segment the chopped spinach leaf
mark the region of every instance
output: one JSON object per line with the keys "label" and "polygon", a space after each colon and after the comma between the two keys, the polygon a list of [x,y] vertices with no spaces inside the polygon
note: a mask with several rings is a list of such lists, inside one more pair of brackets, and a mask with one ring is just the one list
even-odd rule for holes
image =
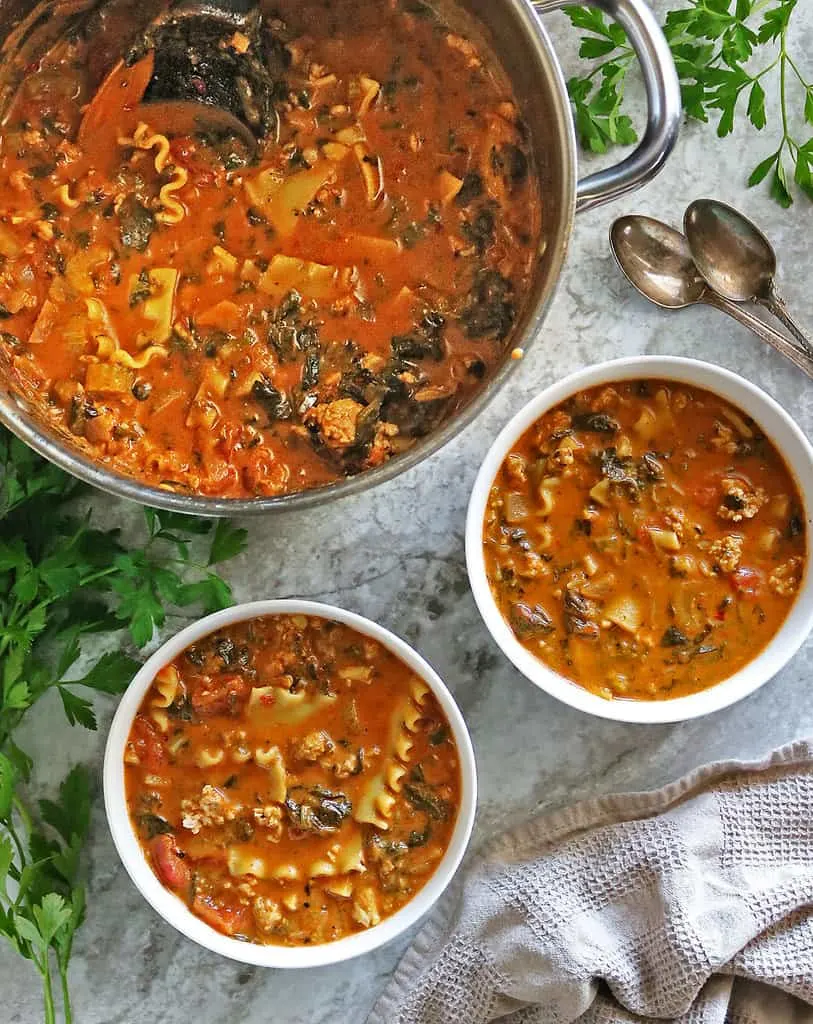
{"label": "chopped spinach leaf", "polygon": [[269,421],[279,421],[291,419],[292,413],[292,408],[288,397],[271,383],[265,376],[255,381],[251,390],[251,395],[262,407],[269,417]]}
{"label": "chopped spinach leaf", "polygon": [[428,820],[425,827],[420,833],[416,830],[411,831],[407,839],[406,844],[408,848],[415,848],[423,846],[428,842],[431,836],[431,824]]}
{"label": "chopped spinach leaf", "polygon": [[295,827],[304,831],[319,833],[336,831],[352,811],[352,803],[343,793],[331,791],[316,785],[310,789],[298,785],[289,790],[285,803],[286,810],[290,821]]}
{"label": "chopped spinach leaf", "polygon": [[580,430],[586,432],[604,434],[616,434],[620,429],[620,425],[615,419],[604,413],[588,412],[583,412],[572,415],[572,426],[574,430]]}
{"label": "chopped spinach leaf", "polygon": [[423,811],[428,814],[431,819],[438,821],[444,820],[448,817],[449,809],[448,803],[436,795],[430,786],[420,783],[406,783],[404,787],[404,794],[415,809]]}
{"label": "chopped spinach leaf", "polygon": [[483,180],[480,173],[469,171],[463,179],[463,183],[455,199],[456,205],[463,207],[468,205],[475,199],[482,195],[484,188]]}
{"label": "chopped spinach leaf", "polygon": [[131,195],[126,197],[119,207],[118,213],[120,225],[119,232],[122,245],[134,249],[139,252],[143,252],[149,244],[151,235],[156,225],[155,218],[151,211],[141,204],[135,196]]}
{"label": "chopped spinach leaf", "polygon": [[508,334],[514,322],[516,311],[512,301],[513,287],[510,281],[494,270],[482,270],[477,273],[472,290],[460,317],[466,335],[470,338],[493,338],[503,340]]}
{"label": "chopped spinach leaf", "polygon": [[512,604],[509,614],[510,623],[516,635],[523,639],[550,633],[554,630],[554,623],[549,613],[539,604],[532,606],[522,602]]}
{"label": "chopped spinach leaf", "polygon": [[144,813],[137,816],[137,821],[147,840],[151,839],[160,834],[171,834],[175,831],[172,825],[165,819],[157,815],[150,813]]}
{"label": "chopped spinach leaf", "polygon": [[674,625],[670,625],[665,631],[661,639],[661,646],[666,647],[688,646],[689,642],[689,637]]}
{"label": "chopped spinach leaf", "polygon": [[474,245],[479,255],[483,256],[494,241],[496,225],[494,211],[491,205],[483,205],[471,220],[464,221],[460,228],[464,237]]}
{"label": "chopped spinach leaf", "polygon": [[152,290],[149,274],[146,268],[142,268],[138,275],[136,283],[129,297],[129,305],[132,308],[141,303],[151,296]]}

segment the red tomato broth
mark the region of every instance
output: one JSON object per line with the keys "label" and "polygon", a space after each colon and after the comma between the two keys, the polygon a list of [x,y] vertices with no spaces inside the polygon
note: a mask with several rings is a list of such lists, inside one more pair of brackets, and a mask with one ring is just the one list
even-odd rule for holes
{"label": "red tomato broth", "polygon": [[[187,903],[192,912],[223,933],[261,943],[293,945],[329,942],[372,926],[407,904],[431,877],[451,839],[460,800],[460,769],[452,731],[435,697],[404,663],[377,642],[330,620],[285,615],[264,617],[226,628],[189,647],[157,676],[135,718],[125,753],[126,794],[133,827],[157,878]],[[287,699],[296,714],[312,709],[298,721],[273,721]]]}
{"label": "red tomato broth", "polygon": [[779,630],[793,603],[808,559],[805,515],[799,490],[779,451],[746,413],[708,391],[668,381],[634,380],[593,388],[575,395],[542,416],[514,445],[495,479],[484,516],[483,539],[487,575],[494,598],[517,640],[551,669],[607,699],[653,700],[685,696],[716,684],[752,661]]}
{"label": "red tomato broth", "polygon": [[[230,497],[278,494],[317,486],[374,466],[400,453],[466,403],[503,357],[517,311],[523,303],[540,237],[540,195],[507,79],[491,55],[436,17],[415,14],[416,4],[282,2],[268,25],[286,41],[288,94],[280,106],[280,140],[263,143],[257,164],[246,164],[238,142],[213,147],[197,136],[172,137],[160,172],[161,125],[149,123],[149,107],[133,106],[148,79],[143,59],[112,74],[112,91],[88,81],[83,40],[62,44],[27,79],[7,124],[0,163],[0,310],[4,315],[0,365],[15,385],[78,445],[118,470],[169,489]],[[321,170],[326,180],[309,202],[294,206],[294,228],[282,231],[278,200],[256,203],[250,186],[270,173],[283,188]],[[274,269],[282,255],[327,268],[327,282],[312,282],[303,266],[281,276]],[[169,209],[160,194],[179,174],[185,181],[172,195],[184,213],[177,225],[158,221]],[[145,313],[150,299],[170,304],[170,319],[160,331]],[[362,172],[382,168],[384,191],[372,201]],[[346,131],[361,131],[364,158],[338,139]],[[379,86],[368,109],[361,112],[363,76]],[[178,272],[172,289],[152,275],[161,268]],[[157,350],[144,366],[130,366],[127,355],[139,361],[152,345]]]}

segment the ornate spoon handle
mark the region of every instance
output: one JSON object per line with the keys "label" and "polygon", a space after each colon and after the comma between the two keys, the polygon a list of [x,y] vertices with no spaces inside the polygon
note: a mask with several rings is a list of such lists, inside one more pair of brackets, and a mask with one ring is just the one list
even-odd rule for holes
{"label": "ornate spoon handle", "polygon": [[789,313],[783,299],[772,287],[768,295],[757,299],[763,306],[783,324],[807,354],[813,357],[813,344]]}
{"label": "ornate spoon handle", "polygon": [[784,356],[809,377],[813,379],[813,358],[791,342],[783,335],[741,306],[724,298],[708,289],[703,295],[701,302],[721,310],[748,328]]}

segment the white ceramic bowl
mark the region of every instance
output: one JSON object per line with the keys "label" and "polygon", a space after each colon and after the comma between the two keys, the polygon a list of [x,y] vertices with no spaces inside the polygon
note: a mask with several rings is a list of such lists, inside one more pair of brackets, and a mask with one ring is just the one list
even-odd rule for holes
{"label": "white ceramic bowl", "polygon": [[[550,386],[519,411],[502,430],[488,452],[476,478],[468,509],[466,528],[466,556],[470,584],[481,615],[494,639],[520,672],[546,692],[572,707],[605,718],[634,723],[661,723],[690,719],[724,708],[752,693],[777,673],[798,650],[813,625],[813,575],[810,564],[810,546],[813,535],[813,447],[786,411],[771,397],[741,376],[709,363],[680,357],[642,356],[609,361],[581,370]],[[547,667],[518,642],[493,599],[486,575],[482,541],[483,520],[489,493],[499,468],[516,441],[542,415],[576,392],[602,384],[639,378],[671,380],[707,389],[746,411],[782,453],[797,483],[803,501],[808,541],[808,561],[797,598],[778,633],[754,660],[728,678],[702,692],[672,699],[653,701],[608,700],[590,692]]]}
{"label": "white ceramic bowl", "polygon": [[[401,639],[379,625],[356,614],[328,605],[304,600],[286,599],[242,604],[208,616],[185,628],[156,651],[141,668],[123,697],[112,722],[106,746],[103,775],[106,814],[116,849],[133,882],[153,908],[180,932],[212,951],[248,964],[280,968],[312,967],[343,961],[378,948],[410,927],[432,907],[450,882],[464,854],[472,830],[476,804],[476,770],[472,745],[464,719],[448,689],[430,665]],[[214,631],[234,623],[273,614],[304,614],[338,621],[378,641],[408,665],[432,689],[450,724],[459,754],[461,777],[461,803],[450,843],[433,876],[408,904],[373,928],[329,943],[300,947],[251,944],[222,934],[191,913],[185,903],[160,883],[145,858],[128,815],[125,796],[124,759],[125,746],[135,714],[156,673],[191,644]]]}

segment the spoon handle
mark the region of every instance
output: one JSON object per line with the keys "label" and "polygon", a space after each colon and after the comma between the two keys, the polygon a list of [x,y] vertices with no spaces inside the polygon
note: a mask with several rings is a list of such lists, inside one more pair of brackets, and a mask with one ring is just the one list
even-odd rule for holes
{"label": "spoon handle", "polygon": [[772,287],[770,292],[764,297],[757,300],[762,305],[783,324],[809,356],[813,357],[813,344],[791,316],[782,298]]}
{"label": "spoon handle", "polygon": [[813,379],[813,358],[793,344],[783,335],[741,306],[707,289],[701,301],[724,312],[745,326],[783,355],[809,377]]}

